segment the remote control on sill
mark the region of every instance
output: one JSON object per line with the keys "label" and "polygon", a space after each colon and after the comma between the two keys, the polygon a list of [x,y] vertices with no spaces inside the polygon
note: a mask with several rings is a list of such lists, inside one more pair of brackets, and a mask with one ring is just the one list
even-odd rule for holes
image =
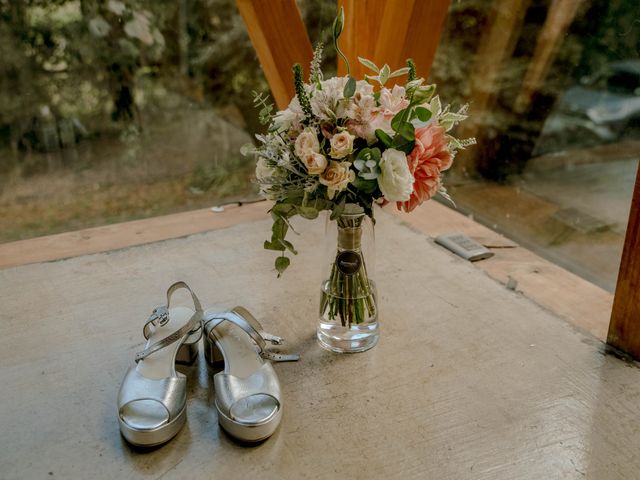
{"label": "remote control on sill", "polygon": [[452,233],[441,235],[435,238],[435,242],[451,251],[461,257],[472,262],[493,257],[494,253],[479,243],[460,233]]}

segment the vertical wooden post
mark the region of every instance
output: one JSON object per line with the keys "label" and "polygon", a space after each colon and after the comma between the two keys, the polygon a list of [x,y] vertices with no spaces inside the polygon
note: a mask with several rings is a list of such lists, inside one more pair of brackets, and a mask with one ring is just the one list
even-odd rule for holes
{"label": "vertical wooden post", "polygon": [[[486,113],[491,107],[499,87],[499,77],[505,62],[511,56],[521,29],[525,14],[530,0],[494,0],[489,24],[479,41],[479,46],[475,56],[474,65],[470,81],[471,92],[470,97],[470,107],[471,115],[460,127],[457,133],[460,138],[476,137],[482,126],[482,122],[486,119]],[[457,156],[454,165],[455,169],[468,175],[473,174],[476,170],[475,162],[478,149],[462,150]]]}
{"label": "vertical wooden post", "polygon": [[607,343],[631,355],[635,360],[640,360],[640,166],[639,164],[635,185],[630,214],[614,300],[611,319],[608,332]]}
{"label": "vertical wooden post", "polygon": [[[345,22],[343,32],[339,40],[340,47],[349,61],[352,76],[358,79],[363,79],[365,74],[371,72],[358,62],[358,56],[372,60],[377,64],[381,63],[379,58],[375,56],[376,43],[387,0],[339,0],[339,6],[343,7],[345,12]],[[343,76],[347,74],[346,65],[342,59],[338,57],[338,75]],[[399,0],[401,4],[405,0]]]}
{"label": "vertical wooden post", "polygon": [[547,75],[553,59],[553,54],[558,44],[577,13],[578,8],[583,0],[554,0],[550,7],[544,24],[538,36],[535,52],[529,65],[524,79],[522,88],[515,102],[515,111],[521,113],[525,112],[529,106],[532,96],[540,87]]}
{"label": "vertical wooden post", "polygon": [[380,59],[380,63],[388,63],[392,70],[405,66],[406,59],[411,58],[415,61],[419,75],[424,78],[428,77],[449,8],[449,0],[393,0],[386,2],[374,57]]}
{"label": "vertical wooden post", "polygon": [[[345,28],[340,40],[340,45],[350,63],[352,75],[360,80],[364,75],[373,73],[358,63],[358,56],[370,59],[379,66],[387,63],[393,70],[403,67],[407,58],[413,58],[416,63],[419,75],[426,78],[429,73],[448,11],[449,0],[340,0],[339,4],[345,8]],[[338,59],[338,75],[346,75],[346,69],[344,62]],[[399,78],[397,82],[402,83],[405,79]],[[388,84],[393,84],[396,79],[392,79]]]}
{"label": "vertical wooden post", "polygon": [[247,27],[248,32],[277,105],[281,109],[285,108],[295,93],[292,76],[292,67],[294,63],[300,63],[307,70],[313,55],[311,44],[306,29],[294,0],[236,0],[239,11]]}

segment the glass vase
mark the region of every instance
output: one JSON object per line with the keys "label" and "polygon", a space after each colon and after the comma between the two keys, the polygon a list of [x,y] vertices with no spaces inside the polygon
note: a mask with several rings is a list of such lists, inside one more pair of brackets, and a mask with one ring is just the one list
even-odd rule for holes
{"label": "glass vase", "polygon": [[374,280],[375,246],[374,226],[372,221],[357,204],[347,204],[343,213],[335,221],[327,217],[319,315],[319,322],[317,328],[317,337],[321,346],[331,351],[343,353],[352,353],[365,351],[376,345],[379,335],[377,294]]}

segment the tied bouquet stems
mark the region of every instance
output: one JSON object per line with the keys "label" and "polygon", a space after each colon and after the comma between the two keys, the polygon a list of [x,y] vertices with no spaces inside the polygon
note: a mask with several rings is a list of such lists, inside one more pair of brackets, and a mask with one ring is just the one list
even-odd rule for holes
{"label": "tied bouquet stems", "polygon": [[[259,142],[243,151],[257,157],[256,180],[263,195],[275,203],[270,211],[273,222],[270,239],[264,242],[264,248],[276,252],[275,267],[279,277],[290,264],[290,255],[296,255],[297,251],[286,235],[293,230],[291,219],[297,216],[314,220],[322,210],[330,212],[330,219],[338,222],[339,231],[362,228],[349,223],[367,216],[373,220],[374,205],[395,204],[398,209],[409,212],[436,194],[449,198],[442,184],[442,175],[452,164],[456,151],[474,143],[473,139],[458,140],[450,133],[453,127],[466,118],[467,105],[454,111],[435,94],[436,86],[427,84],[417,73],[416,64],[409,58],[405,66],[394,71],[386,64],[381,67],[363,57],[358,60],[372,72],[360,80],[351,76],[348,62],[338,46],[338,39],[344,26],[344,13],[341,8],[333,24],[333,45],[347,64],[347,76],[325,79],[321,68],[323,45],[316,46],[306,81],[301,65],[295,64],[293,74],[296,94],[287,108],[274,113],[273,106],[265,95],[256,93],[254,103],[259,109],[260,121],[267,126],[266,132],[255,136]],[[323,312],[345,325],[356,324],[376,314],[375,289],[368,277],[362,255],[355,246],[341,247],[339,236],[337,254],[329,279],[330,297],[322,300]],[[360,256],[359,270],[351,272],[353,260],[341,255],[342,250],[350,250]],[[359,219],[348,214],[353,205],[363,213]],[[342,301],[339,297],[358,299],[353,301]],[[340,258],[345,261],[341,269]]]}
{"label": "tied bouquet stems", "polygon": [[377,308],[375,294],[375,287],[368,277],[365,260],[360,245],[362,233],[364,214],[344,214],[337,219],[338,237],[338,246],[335,260],[332,265],[329,278],[323,286],[320,307],[320,317],[333,321],[339,320],[343,327],[349,327],[353,324],[357,325],[375,319],[377,315]]}

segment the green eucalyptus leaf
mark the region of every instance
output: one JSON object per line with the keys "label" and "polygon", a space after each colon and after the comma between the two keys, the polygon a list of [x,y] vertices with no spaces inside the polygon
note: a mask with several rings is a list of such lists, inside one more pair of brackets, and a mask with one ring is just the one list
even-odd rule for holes
{"label": "green eucalyptus leaf", "polygon": [[317,209],[313,207],[309,206],[302,206],[297,208],[298,212],[303,218],[312,220],[318,217],[319,213]]}
{"label": "green eucalyptus leaf", "polygon": [[376,129],[375,132],[376,137],[384,144],[387,148],[391,146],[393,142],[393,139],[384,131],[380,129]]}
{"label": "green eucalyptus leaf", "polygon": [[284,239],[288,230],[288,224],[281,218],[280,218],[274,222],[272,226],[272,242],[273,242],[279,239]]}
{"label": "green eucalyptus leaf", "polygon": [[432,116],[432,112],[428,109],[424,107],[416,107],[415,110],[416,117],[421,121],[424,122],[428,121]]}
{"label": "green eucalyptus leaf", "polygon": [[400,111],[392,118],[391,125],[392,129],[396,132],[398,132],[402,124],[406,123],[409,116],[410,109],[409,107]]}
{"label": "green eucalyptus leaf", "polygon": [[406,139],[400,135],[396,135],[394,138],[392,147],[403,152],[407,154],[411,153],[415,145],[415,140],[410,140]]}
{"label": "green eucalyptus leaf", "polygon": [[267,241],[265,241],[264,244],[264,249],[268,250],[279,251],[283,251],[285,250],[285,246],[279,243],[275,243]]}
{"label": "green eucalyptus leaf", "polygon": [[398,134],[406,140],[411,141],[415,140],[415,127],[409,122],[405,122],[403,123],[402,123],[397,131]]}
{"label": "green eucalyptus leaf", "polygon": [[295,255],[299,254],[298,253],[291,242],[284,240],[280,240],[281,245]]}
{"label": "green eucalyptus leaf", "polygon": [[349,98],[353,96],[355,94],[356,88],[356,81],[354,77],[349,76],[347,83],[346,83],[344,88],[343,95],[345,98]]}
{"label": "green eucalyptus leaf", "polygon": [[276,258],[275,263],[275,267],[278,272],[278,277],[287,269],[290,264],[290,259],[285,256],[281,256]]}

